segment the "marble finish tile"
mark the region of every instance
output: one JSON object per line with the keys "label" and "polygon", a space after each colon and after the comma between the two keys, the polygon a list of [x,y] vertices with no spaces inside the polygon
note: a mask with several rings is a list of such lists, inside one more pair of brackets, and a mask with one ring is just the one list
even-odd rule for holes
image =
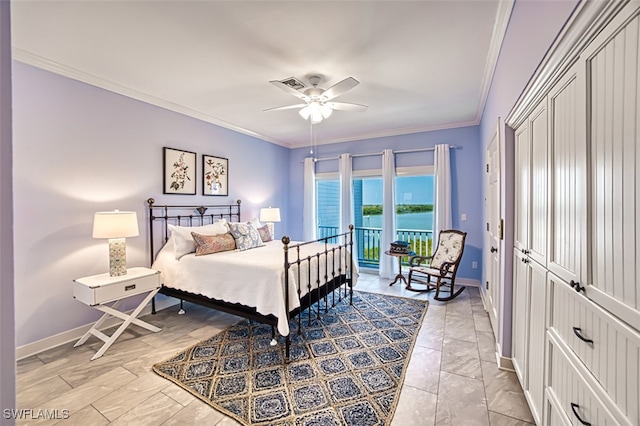
{"label": "marble finish tile", "polygon": [[20,391],[17,396],[17,405],[19,408],[34,409],[44,408],[43,404],[60,394],[71,390],[73,388],[58,376],[54,376],[35,385]]}
{"label": "marble finish tile", "polygon": [[156,363],[164,361],[172,356],[185,349],[198,343],[204,339],[196,339],[187,335],[172,342],[169,346],[151,350],[147,353],[123,364],[123,367],[130,371],[138,376],[141,376],[151,371],[151,367]]}
{"label": "marble finish tile", "polygon": [[201,425],[215,425],[222,421],[226,416],[216,410],[207,404],[199,400],[194,398],[194,401],[179,411],[172,417],[161,425],[166,426]]}
{"label": "marble finish tile", "polygon": [[445,332],[445,337],[457,339],[475,343],[477,338],[476,335],[475,324],[471,315],[463,317],[454,315],[447,313],[444,332]]}
{"label": "marble finish tile", "polygon": [[[236,421],[223,415],[179,387],[152,372],[151,366],[239,321],[238,317],[185,302],[186,315],[177,315],[178,306],[174,306],[143,318],[163,329],[158,334],[133,326],[128,328],[113,346],[98,360],[90,361],[91,356],[103,345],[96,337],[76,349],[71,342],[17,362],[17,399],[20,404],[34,404],[33,408],[69,409],[71,418],[59,422],[64,425],[101,425],[110,422],[96,407],[101,407],[118,424],[209,424],[221,426],[239,425]],[[429,306],[419,332],[392,425],[486,425],[527,425],[533,422],[521,389],[514,374],[498,370],[495,365],[494,340],[478,288],[469,287],[457,298],[448,302],[434,301],[434,292],[420,293],[407,291],[402,284],[389,287],[390,280],[380,278],[377,274],[362,273],[357,289],[428,301]],[[34,422],[48,424],[54,422]]]}
{"label": "marble finish tile", "polygon": [[65,409],[69,410],[71,416],[94,402],[116,390],[121,388],[130,382],[136,379],[137,377],[122,367],[117,367],[112,370],[96,378],[57,397],[50,400],[46,403],[48,407],[53,407],[57,409]]}
{"label": "marble finish tile", "polygon": [[479,354],[482,361],[492,362],[495,363],[496,361],[496,349],[495,338],[492,332],[476,332],[477,337]]}
{"label": "marble finish tile", "polygon": [[188,392],[183,389],[172,382],[168,382],[167,386],[163,388],[161,392],[174,400],[179,403],[183,406],[187,406],[191,404],[196,398]]}
{"label": "marble finish tile", "polygon": [[181,405],[162,393],[158,393],[145,400],[142,404],[138,405],[115,420],[109,423],[114,426],[119,425],[159,425],[174,416],[177,412],[183,408]]}
{"label": "marble finish tile", "polygon": [[107,395],[92,403],[92,404],[103,416],[112,421],[139,405],[154,394],[158,394],[166,385],[166,380],[152,372],[150,372],[128,383],[123,387]]}
{"label": "marble finish tile", "polygon": [[482,369],[485,376],[484,384],[487,397],[487,405],[489,410],[501,414],[517,419],[532,423],[534,420],[515,373],[498,369],[496,363],[486,362],[482,362]]}
{"label": "marble finish tile", "polygon": [[436,350],[420,347],[415,347],[412,353],[406,373],[404,384],[411,387],[420,389],[434,394],[438,392],[438,386],[440,373],[441,357],[441,352]]}
{"label": "marble finish tile", "polygon": [[493,331],[489,317],[488,313],[484,312],[485,313],[474,313],[473,316],[476,331],[487,332],[491,332]]}
{"label": "marble finish tile", "polygon": [[429,324],[424,324],[424,323],[418,334],[415,345],[417,346],[434,349],[440,351],[442,350],[442,346],[444,337],[444,334],[442,326],[433,326]]}
{"label": "marble finish tile", "polygon": [[39,359],[38,355],[34,355],[24,358],[16,362],[16,371],[17,375],[23,375],[35,369],[42,367],[45,363],[40,359]]}
{"label": "marble finish tile", "polygon": [[489,412],[489,418],[491,426],[528,426],[535,424],[523,421],[510,417],[490,411]]}
{"label": "marble finish tile", "polygon": [[483,385],[482,381],[477,380],[442,371],[441,375],[438,395],[436,417],[436,425],[443,426],[457,426],[461,425],[470,426],[489,426],[489,419]]}
{"label": "marble finish tile", "polygon": [[459,375],[482,380],[483,375],[481,365],[477,344],[461,340],[445,337],[443,344],[443,350],[441,364],[441,370]]}
{"label": "marble finish tile", "polygon": [[426,391],[408,386],[405,384],[402,389],[398,404],[390,426],[429,426],[435,424],[435,420],[437,401],[437,395]]}
{"label": "marble finish tile", "polygon": [[148,353],[153,349],[138,339],[133,341],[116,343],[106,351],[103,356],[93,361],[86,359],[84,363],[76,365],[60,374],[65,381],[75,388],[105,374],[107,374],[115,368],[120,366],[129,360],[135,359]]}
{"label": "marble finish tile", "polygon": [[89,405],[88,406],[74,413],[70,413],[70,418],[61,420],[55,424],[62,426],[85,426],[89,425],[94,426],[100,426],[109,424],[109,420],[102,416],[93,406]]}

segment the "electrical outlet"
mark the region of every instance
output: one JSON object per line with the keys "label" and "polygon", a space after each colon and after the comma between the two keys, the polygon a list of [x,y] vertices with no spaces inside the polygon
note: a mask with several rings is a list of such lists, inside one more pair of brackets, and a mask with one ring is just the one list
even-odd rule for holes
{"label": "electrical outlet", "polygon": [[466,213],[462,213],[461,216],[461,221],[467,221],[467,215]]}
{"label": "electrical outlet", "polygon": [[473,261],[472,264],[472,269],[477,269],[478,267],[478,263],[477,261]]}

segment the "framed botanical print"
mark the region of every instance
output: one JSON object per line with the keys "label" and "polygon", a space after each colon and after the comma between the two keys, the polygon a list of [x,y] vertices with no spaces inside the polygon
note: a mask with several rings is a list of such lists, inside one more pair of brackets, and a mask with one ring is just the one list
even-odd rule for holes
{"label": "framed botanical print", "polygon": [[202,155],[203,170],[203,195],[224,196],[228,196],[228,159],[224,158],[206,155]]}
{"label": "framed botanical print", "polygon": [[196,153],[187,151],[164,147],[163,150],[163,162],[164,166],[163,173],[163,194],[175,194],[196,195]]}

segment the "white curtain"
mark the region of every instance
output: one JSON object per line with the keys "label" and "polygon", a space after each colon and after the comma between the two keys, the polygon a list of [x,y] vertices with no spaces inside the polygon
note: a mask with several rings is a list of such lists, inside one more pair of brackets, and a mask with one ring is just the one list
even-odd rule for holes
{"label": "white curtain", "polygon": [[303,195],[303,235],[304,241],[311,241],[316,239],[317,219],[316,208],[315,163],[314,158],[305,158],[304,162]]}
{"label": "white curtain", "polygon": [[[355,214],[354,216],[353,194],[352,171],[352,159],[350,154],[346,153],[340,155],[339,160],[340,199],[340,233],[349,232],[349,224],[354,224]],[[354,232],[354,239],[353,252],[352,254],[354,261],[357,261],[357,246]]]}
{"label": "white curtain", "polygon": [[395,197],[395,159],[393,151],[390,149],[383,150],[382,163],[383,191],[383,221],[381,238],[380,243],[380,262],[379,275],[384,278],[392,278],[398,273],[398,263],[395,257],[383,255],[384,251],[388,250],[391,242],[396,241],[396,220]]}
{"label": "white curtain", "polygon": [[450,160],[450,152],[449,145],[445,144],[440,144],[435,146],[434,163],[434,201],[435,205],[433,230],[434,248],[437,243],[440,230],[451,229],[452,225],[451,200],[451,183]]}

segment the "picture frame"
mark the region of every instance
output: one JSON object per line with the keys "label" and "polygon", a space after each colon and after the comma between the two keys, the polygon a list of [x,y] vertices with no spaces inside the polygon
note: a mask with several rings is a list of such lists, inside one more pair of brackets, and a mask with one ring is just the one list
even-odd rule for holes
{"label": "picture frame", "polygon": [[212,196],[228,196],[229,160],[226,158],[208,155],[202,155],[202,194]]}
{"label": "picture frame", "polygon": [[196,195],[196,153],[178,149],[163,147],[163,194],[171,194]]}

